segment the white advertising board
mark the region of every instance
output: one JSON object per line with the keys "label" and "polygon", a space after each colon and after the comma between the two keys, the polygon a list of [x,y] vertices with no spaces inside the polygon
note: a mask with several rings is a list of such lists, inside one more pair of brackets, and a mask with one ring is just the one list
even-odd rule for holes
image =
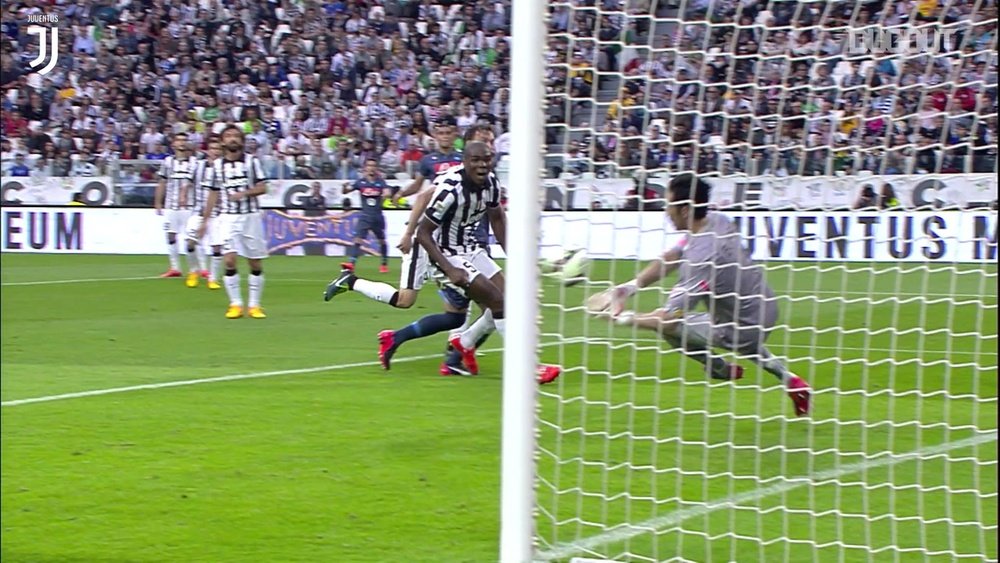
{"label": "white advertising board", "polygon": [[[736,221],[755,260],[868,262],[884,261],[977,263],[996,260],[997,214],[993,210],[965,211],[871,213],[867,212],[819,212],[725,213]],[[151,209],[95,208],[44,208],[21,206],[0,209],[0,248],[5,252],[84,253],[105,254],[162,254],[166,253],[162,219]],[[551,253],[563,248],[582,247],[594,258],[653,259],[680,239],[662,212],[545,212],[542,224],[542,253]],[[275,254],[314,254],[340,255],[351,242],[359,214],[334,212],[318,217],[305,217],[296,212],[264,211],[270,251]],[[399,255],[394,246],[404,230],[408,211],[386,211],[390,254]],[[371,238],[363,245],[366,251],[375,253],[378,244]]]}
{"label": "white advertising board", "polygon": [[86,205],[111,205],[114,201],[114,192],[112,178],[106,176],[84,177],[73,177],[5,176],[0,179],[0,202],[4,207],[18,205],[65,205],[71,202],[75,193],[80,193]]}

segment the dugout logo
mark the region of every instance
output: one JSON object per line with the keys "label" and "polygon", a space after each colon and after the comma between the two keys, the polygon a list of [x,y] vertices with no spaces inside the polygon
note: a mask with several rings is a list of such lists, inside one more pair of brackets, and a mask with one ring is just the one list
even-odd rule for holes
{"label": "dugout logo", "polygon": [[33,14],[27,16],[27,20],[30,25],[26,30],[29,35],[39,35],[39,55],[29,63],[29,67],[43,77],[54,69],[58,61],[59,48],[58,29],[58,16],[53,14]]}

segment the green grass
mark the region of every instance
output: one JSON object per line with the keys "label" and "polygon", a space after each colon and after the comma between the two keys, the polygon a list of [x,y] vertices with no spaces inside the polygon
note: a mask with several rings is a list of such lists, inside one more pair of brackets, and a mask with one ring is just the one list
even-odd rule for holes
{"label": "green grass", "polygon": [[[433,291],[425,291],[414,310],[397,311],[348,293],[325,305],[319,295],[337,261],[329,258],[276,257],[267,261],[266,321],[224,320],[224,293],[185,289],[180,280],[145,280],[26,285],[22,282],[152,276],[166,265],[161,257],[2,255],[1,397],[5,401],[109,388],[242,374],[363,363],[356,367],[16,405],[2,408],[2,560],[6,562],[343,561],[492,561],[497,557],[501,387],[499,354],[486,354],[478,378],[442,378],[436,374],[443,336],[408,343],[389,374],[376,366],[374,333],[440,309]],[[707,384],[695,365],[645,335],[585,318],[578,306],[593,288],[546,285],[543,359],[567,367],[558,384],[542,388],[537,526],[542,549],[590,539],[623,522],[667,521],[671,524],[591,548],[602,555],[627,560],[918,560],[926,552],[996,559],[996,441],[948,451],[946,457],[884,465],[685,518],[675,511],[754,492],[787,478],[828,473],[846,464],[871,463],[872,455],[927,450],[997,428],[997,267],[923,270],[774,264],[768,276],[782,300],[782,327],[772,335],[769,345],[817,388],[817,413],[809,420],[791,420],[791,405],[772,377],[753,370],[738,384]],[[596,264],[593,279],[629,279],[635,269]],[[660,296],[643,294],[641,307],[654,308]]]}

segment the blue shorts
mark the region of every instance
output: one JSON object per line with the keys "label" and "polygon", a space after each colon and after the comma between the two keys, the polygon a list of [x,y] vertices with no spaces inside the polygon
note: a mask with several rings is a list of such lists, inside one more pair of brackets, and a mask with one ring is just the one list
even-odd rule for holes
{"label": "blue shorts", "polygon": [[385,220],[384,216],[371,217],[369,216],[362,216],[358,221],[355,233],[355,238],[365,239],[369,232],[375,235],[377,239],[381,240],[385,239]]}
{"label": "blue shorts", "polygon": [[451,287],[444,286],[439,289],[439,294],[444,301],[452,307],[460,310],[468,308],[471,302],[469,298],[463,295],[457,290]]}

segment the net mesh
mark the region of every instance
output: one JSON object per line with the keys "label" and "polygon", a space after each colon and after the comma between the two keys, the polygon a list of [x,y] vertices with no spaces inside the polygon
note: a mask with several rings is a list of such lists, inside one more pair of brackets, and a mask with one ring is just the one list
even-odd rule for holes
{"label": "net mesh", "polygon": [[[542,221],[542,253],[551,257],[581,247],[594,259],[583,283],[573,285],[557,277],[543,279],[541,357],[566,369],[558,383],[540,388],[536,529],[539,561],[589,557],[622,561],[997,559],[997,323],[996,210],[996,2],[773,2],[615,1],[550,2],[547,51],[546,208]],[[654,333],[586,315],[585,298],[635,277],[643,265],[682,239],[663,214],[665,182],[682,171],[694,171],[713,185],[713,205],[734,220],[776,295],[780,317],[768,340],[768,349],[815,388],[813,415],[796,418],[782,384],[744,355],[725,353],[748,370],[739,382],[718,382]],[[877,43],[902,31],[948,29],[919,50]],[[628,307],[647,312],[662,306],[674,279],[639,292]]]}

